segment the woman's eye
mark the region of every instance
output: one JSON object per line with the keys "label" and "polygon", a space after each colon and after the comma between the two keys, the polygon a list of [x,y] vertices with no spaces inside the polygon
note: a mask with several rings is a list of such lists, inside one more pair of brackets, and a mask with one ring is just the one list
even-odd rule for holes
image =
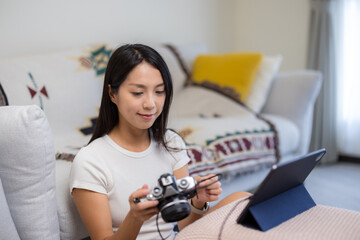
{"label": "woman's eye", "polygon": [[133,92],[131,93],[135,96],[139,96],[142,95],[142,92]]}
{"label": "woman's eye", "polygon": [[165,92],[165,90],[160,90],[162,91],[156,91],[157,94],[164,94]]}

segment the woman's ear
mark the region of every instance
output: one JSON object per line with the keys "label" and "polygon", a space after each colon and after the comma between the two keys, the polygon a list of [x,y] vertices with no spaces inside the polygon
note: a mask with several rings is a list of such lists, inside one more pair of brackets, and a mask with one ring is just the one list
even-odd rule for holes
{"label": "woman's ear", "polygon": [[114,93],[112,91],[111,86],[112,85],[108,84],[108,93],[111,101],[115,104],[116,104],[116,99]]}

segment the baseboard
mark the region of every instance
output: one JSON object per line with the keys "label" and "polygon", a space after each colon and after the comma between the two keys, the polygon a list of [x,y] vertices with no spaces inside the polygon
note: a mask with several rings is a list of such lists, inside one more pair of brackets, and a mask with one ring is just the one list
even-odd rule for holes
{"label": "baseboard", "polygon": [[349,156],[341,155],[338,157],[338,161],[340,162],[344,162],[359,163],[360,165],[360,157]]}

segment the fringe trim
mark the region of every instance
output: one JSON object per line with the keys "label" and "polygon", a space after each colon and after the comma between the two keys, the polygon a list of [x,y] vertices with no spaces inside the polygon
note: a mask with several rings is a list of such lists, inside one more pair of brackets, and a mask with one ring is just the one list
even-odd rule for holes
{"label": "fringe trim", "polygon": [[4,90],[3,89],[1,85],[1,82],[0,85],[0,106],[7,106],[9,105],[7,97]]}
{"label": "fringe trim", "polygon": [[187,78],[185,82],[185,86],[193,82],[193,80],[191,78],[191,72],[186,66],[181,56],[177,50],[176,47],[170,44],[165,44],[164,46],[168,48],[174,55],[178,61],[178,62],[180,66]]}

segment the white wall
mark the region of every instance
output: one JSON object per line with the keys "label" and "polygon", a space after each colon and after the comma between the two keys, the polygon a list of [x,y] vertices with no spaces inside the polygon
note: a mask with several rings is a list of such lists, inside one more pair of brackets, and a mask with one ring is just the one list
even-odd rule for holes
{"label": "white wall", "polygon": [[213,27],[217,25],[218,20],[218,0],[183,0],[179,1],[169,0],[58,0],[51,1],[45,0],[0,0],[0,33],[1,37],[0,52],[0,57],[21,55],[80,46],[85,43],[95,43],[109,41],[124,43],[132,42],[155,43],[173,42],[178,43],[184,43],[194,41],[207,41],[212,48],[216,46],[217,32]]}
{"label": "white wall", "polygon": [[284,58],[281,69],[285,70],[300,69],[306,68],[308,33],[310,18],[310,4],[309,0],[244,0],[236,1],[236,12],[236,41],[235,50],[244,51],[258,51],[267,54],[282,54]]}
{"label": "white wall", "polygon": [[211,52],[216,53],[234,51],[260,51],[266,54],[281,53],[285,58],[282,69],[305,68],[308,15],[308,0],[161,0],[52,0],[0,0],[0,58],[33,54],[79,47],[83,44],[109,42],[122,44],[127,43],[139,42],[147,44],[174,43],[178,44],[200,42],[205,42]]}

